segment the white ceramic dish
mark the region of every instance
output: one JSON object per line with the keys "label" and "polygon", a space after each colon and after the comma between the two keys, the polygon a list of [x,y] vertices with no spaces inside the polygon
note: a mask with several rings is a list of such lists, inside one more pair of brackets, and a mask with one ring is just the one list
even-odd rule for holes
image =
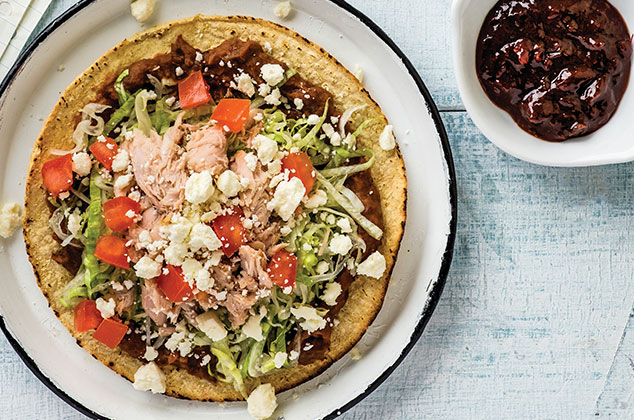
{"label": "white ceramic dish", "polygon": [[[348,67],[360,64],[365,71],[367,88],[382,107],[396,130],[408,166],[409,190],[407,228],[391,284],[382,310],[359,345],[364,357],[353,363],[348,355],[316,378],[292,391],[280,394],[278,414],[288,420],[336,417],[368,394],[390,374],[419,338],[439,298],[450,264],[456,228],[456,202],[455,179],[449,146],[442,123],[430,96],[410,63],[378,27],[344,2],[337,0],[306,0],[296,3],[292,17],[282,23],[321,45]],[[3,290],[0,296],[0,326],[23,359],[38,377],[65,401],[92,418],[138,419],[203,418],[248,419],[245,403],[219,404],[187,401],[134,391],[131,384],[94,359],[76,343],[50,310],[37,285],[20,235],[2,244],[0,263],[4,269]],[[32,147],[46,117],[57,101],[62,90],[83,70],[110,48],[141,29],[129,12],[129,0],[83,0],[53,23],[30,46],[0,86],[0,156],[1,196],[3,200],[22,201],[28,162]],[[275,1],[182,0],[177,2],[162,2],[151,24],[184,18],[198,13],[227,15],[244,14],[276,20],[272,12]]]}
{"label": "white ceramic dish", "polygon": [[[634,128],[634,87],[631,82],[617,111],[609,123],[594,133],[587,136],[558,143],[544,141],[532,136],[519,128],[509,115],[490,101],[478,81],[475,63],[477,38],[486,15],[498,0],[454,0],[452,7],[452,24],[454,69],[463,103],[474,123],[491,142],[506,152],[522,160],[543,165],[569,167],[590,166],[624,162],[634,160],[634,142],[630,133]],[[620,11],[630,30],[634,27],[634,3],[629,0],[611,0],[612,4]]]}

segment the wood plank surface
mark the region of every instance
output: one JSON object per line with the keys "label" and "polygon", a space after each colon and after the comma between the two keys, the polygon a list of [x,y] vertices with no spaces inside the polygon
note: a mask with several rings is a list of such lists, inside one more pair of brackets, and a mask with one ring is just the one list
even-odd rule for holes
{"label": "wood plank surface", "polygon": [[[634,419],[634,313],[632,215],[634,211],[634,165],[626,164],[595,168],[563,169],[540,167],[516,160],[497,149],[481,135],[463,110],[451,68],[450,0],[349,0],[385,30],[411,59],[426,83],[443,115],[454,155],[459,189],[459,222],[454,261],[445,291],[427,330],[408,358],[372,395],[341,417],[347,420],[406,419],[469,420],[510,419]],[[2,336],[0,341],[0,419],[84,419],[45,388],[25,367]],[[55,0],[45,19],[47,23],[71,4],[71,0]]]}

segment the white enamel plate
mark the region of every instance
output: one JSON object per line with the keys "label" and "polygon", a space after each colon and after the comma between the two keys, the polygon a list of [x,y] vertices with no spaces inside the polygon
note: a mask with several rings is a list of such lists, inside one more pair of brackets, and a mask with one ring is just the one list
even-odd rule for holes
{"label": "white enamel plate", "polygon": [[[413,67],[393,43],[375,24],[341,0],[304,0],[295,2],[293,14],[283,22],[273,16],[274,0],[182,0],[158,2],[160,6],[149,25],[185,18],[199,13],[213,15],[249,15],[280,22],[322,46],[350,69],[359,64],[366,74],[365,85],[394,126],[406,162],[409,187],[407,227],[392,280],[381,312],[358,346],[364,356],[356,362],[346,356],[317,378],[278,396],[279,408],[275,414],[288,420],[333,418],[354,405],[379,385],[405,356],[420,336],[440,296],[451,261],[456,225],[456,204],[455,177],[446,133],[430,96]],[[78,345],[53,314],[37,285],[20,234],[1,245],[0,260],[3,271],[0,298],[0,326],[30,369],[54,392],[78,410],[93,418],[141,419],[208,418],[249,419],[245,403],[219,404],[187,401],[134,391],[131,384],[94,359]],[[129,0],[82,0],[51,24],[28,48],[0,86],[0,173],[2,177],[0,200],[22,202],[30,152],[45,119],[71,81],[111,47],[142,29],[129,13]]]}

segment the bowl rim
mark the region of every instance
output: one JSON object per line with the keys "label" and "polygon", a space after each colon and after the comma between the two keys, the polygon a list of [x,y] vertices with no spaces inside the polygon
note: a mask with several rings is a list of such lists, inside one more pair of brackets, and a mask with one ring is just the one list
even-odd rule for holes
{"label": "bowl rim", "polygon": [[[449,232],[445,249],[442,255],[440,268],[437,280],[433,282],[426,304],[422,308],[419,320],[408,342],[395,362],[384,370],[361,394],[324,417],[324,420],[328,420],[336,418],[363,400],[385,381],[406,357],[420,338],[438,303],[446,282],[452,261],[457,230],[458,206],[456,174],[448,136],[439,112],[431,95],[414,66],[404,53],[382,29],[367,16],[344,0],[326,0],[336,5],[357,18],[377,35],[402,61],[423,97],[438,134],[444,163],[446,167],[450,209]],[[88,6],[100,0],[79,0],[48,24],[22,51],[4,79],[0,81],[0,98],[4,95],[13,80],[19,73],[22,67],[42,42],[68,20]],[[103,420],[110,420],[87,407],[69,395],[47,377],[10,331],[2,315],[0,315],[0,329],[4,334],[9,343],[32,373],[50,390],[62,400],[79,412],[92,419]]]}

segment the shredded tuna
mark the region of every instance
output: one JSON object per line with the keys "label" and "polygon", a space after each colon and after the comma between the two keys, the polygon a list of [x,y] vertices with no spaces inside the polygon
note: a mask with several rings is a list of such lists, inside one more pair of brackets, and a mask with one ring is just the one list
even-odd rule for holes
{"label": "shredded tuna", "polygon": [[183,134],[181,127],[182,113],[177,120],[175,125],[169,128],[162,138],[153,130],[148,138],[141,130],[135,129],[133,138],[129,147],[130,158],[134,172],[136,182],[150,200],[153,206],[162,212],[178,209],[183,201],[184,197],[184,190],[187,179],[185,168],[185,159],[178,144]]}
{"label": "shredded tuna", "polygon": [[122,315],[122,314],[130,309],[134,303],[136,295],[135,289],[127,289],[123,290],[114,292],[114,299],[116,303],[115,310],[118,315]]}
{"label": "shredded tuna", "polygon": [[214,279],[214,288],[221,290],[233,290],[235,281],[233,275],[234,267],[231,265],[225,263],[221,263],[216,266],[212,268],[212,276]]}
{"label": "shredded tuna", "polygon": [[245,245],[240,247],[239,251],[240,263],[244,273],[249,276],[257,280],[260,286],[268,288],[273,287],[266,269],[267,265],[267,259],[265,253],[260,250],[256,250],[247,245]]}
{"label": "shredded tuna", "polygon": [[249,311],[256,301],[256,297],[255,293],[248,293],[244,296],[241,292],[235,291],[230,293],[229,293],[225,302],[225,306],[229,313],[229,318],[233,327],[236,328],[244,324],[249,316]]}
{"label": "shredded tuna", "polygon": [[167,317],[167,312],[171,311],[173,306],[172,304],[159,288],[155,280],[151,279],[147,279],[142,287],[142,307],[150,318],[159,326],[165,324]]}
{"label": "shredded tuna", "polygon": [[197,327],[198,325],[196,308],[196,304],[193,300],[188,302],[178,303],[177,306],[182,312],[184,316],[187,320],[192,326]]}
{"label": "shredded tuna", "polygon": [[249,185],[247,189],[240,193],[239,197],[243,203],[243,209],[246,217],[258,221],[262,226],[267,224],[271,213],[266,206],[272,197],[267,190],[268,184],[268,178],[266,172],[264,172],[260,163],[258,161],[255,171],[251,171],[248,166],[245,157],[247,153],[241,150],[236,153],[231,162],[230,169],[238,175],[249,180]]}
{"label": "shredded tuna", "polygon": [[186,154],[187,167],[195,172],[200,172],[207,170],[214,176],[218,175],[224,171],[228,166],[227,149],[227,140],[221,128],[217,127],[208,127],[197,130],[191,133],[191,137],[186,145],[187,155]]}

